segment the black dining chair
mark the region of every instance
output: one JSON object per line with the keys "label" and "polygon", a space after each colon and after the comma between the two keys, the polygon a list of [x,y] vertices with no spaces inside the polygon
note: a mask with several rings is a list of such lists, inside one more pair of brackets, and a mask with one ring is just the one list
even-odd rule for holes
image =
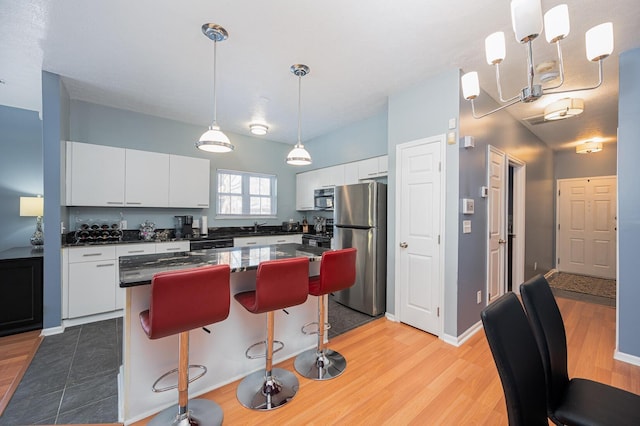
{"label": "black dining chair", "polygon": [[525,313],[517,297],[511,292],[502,296],[481,311],[481,317],[485,332],[502,384],[506,403],[509,426],[536,426],[541,425],[548,426],[546,404],[546,390],[543,366],[538,352],[537,345]]}
{"label": "black dining chair", "polygon": [[566,335],[563,320],[559,309],[547,280],[540,274],[521,284],[520,291],[528,318],[540,352],[547,385],[547,410],[549,418],[557,425],[640,425],[640,395],[635,394],[615,387],[587,379],[577,378],[569,379],[567,365],[567,350]]}

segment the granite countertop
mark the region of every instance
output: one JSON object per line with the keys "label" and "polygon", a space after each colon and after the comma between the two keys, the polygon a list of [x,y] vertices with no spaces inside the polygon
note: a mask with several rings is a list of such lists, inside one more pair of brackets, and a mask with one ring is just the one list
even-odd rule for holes
{"label": "granite countertop", "polygon": [[103,245],[141,243],[150,243],[180,241],[193,241],[212,240],[224,238],[252,237],[303,234],[301,231],[283,231],[280,226],[263,226],[258,228],[257,232],[253,232],[253,227],[240,227],[210,228],[208,235],[199,236],[179,239],[171,238],[163,240],[159,239],[146,240],[140,239],[138,230],[123,230],[121,239],[114,241],[75,242],[75,232],[69,232],[63,238],[62,247],[77,247]]}
{"label": "granite countertop", "polygon": [[0,252],[0,260],[18,259],[33,258],[43,258],[43,249],[35,249],[31,246],[27,247],[17,247],[8,249]]}
{"label": "granite countertop", "polygon": [[159,272],[184,269],[206,265],[229,264],[233,273],[257,269],[260,262],[271,260],[306,256],[312,262],[321,260],[322,253],[330,249],[314,247],[298,244],[277,244],[277,245],[225,248],[193,251],[189,252],[155,254],[121,257],[119,265],[120,275],[120,287],[129,287],[150,284],[153,275]]}

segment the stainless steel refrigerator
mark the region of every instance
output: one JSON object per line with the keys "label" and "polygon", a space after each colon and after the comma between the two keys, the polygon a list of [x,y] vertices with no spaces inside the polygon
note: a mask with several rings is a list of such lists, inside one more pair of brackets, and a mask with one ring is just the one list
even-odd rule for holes
{"label": "stainless steel refrigerator", "polygon": [[344,305],[372,316],[376,316],[385,312],[386,306],[386,222],[387,188],[386,184],[375,182],[362,183],[335,187],[334,196],[334,238],[335,248],[346,248],[353,247],[357,249],[356,264],[356,283],[348,289],[334,293],[335,300]]}

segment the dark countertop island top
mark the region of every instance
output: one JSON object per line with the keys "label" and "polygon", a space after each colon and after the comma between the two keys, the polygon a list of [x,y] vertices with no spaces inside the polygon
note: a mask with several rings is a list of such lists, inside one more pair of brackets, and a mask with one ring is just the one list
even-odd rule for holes
{"label": "dark countertop island top", "polygon": [[304,256],[309,258],[310,262],[320,261],[323,252],[330,249],[297,244],[279,244],[275,245],[244,247],[224,248],[175,253],[152,254],[144,255],[121,257],[119,263],[120,277],[119,275],[120,287],[130,287],[150,284],[153,275],[159,272],[184,269],[206,265],[229,264],[232,273],[258,269],[259,262]]}
{"label": "dark countertop island top", "polygon": [[4,250],[0,252],[0,260],[20,259],[25,258],[43,258],[43,249],[35,249],[31,246],[27,247],[17,247]]}

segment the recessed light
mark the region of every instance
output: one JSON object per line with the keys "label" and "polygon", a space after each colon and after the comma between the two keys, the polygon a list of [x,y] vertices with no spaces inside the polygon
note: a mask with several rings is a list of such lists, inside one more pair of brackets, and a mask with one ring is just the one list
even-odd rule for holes
{"label": "recessed light", "polygon": [[252,134],[261,136],[266,135],[268,130],[268,126],[264,124],[258,123],[253,123],[249,126]]}

